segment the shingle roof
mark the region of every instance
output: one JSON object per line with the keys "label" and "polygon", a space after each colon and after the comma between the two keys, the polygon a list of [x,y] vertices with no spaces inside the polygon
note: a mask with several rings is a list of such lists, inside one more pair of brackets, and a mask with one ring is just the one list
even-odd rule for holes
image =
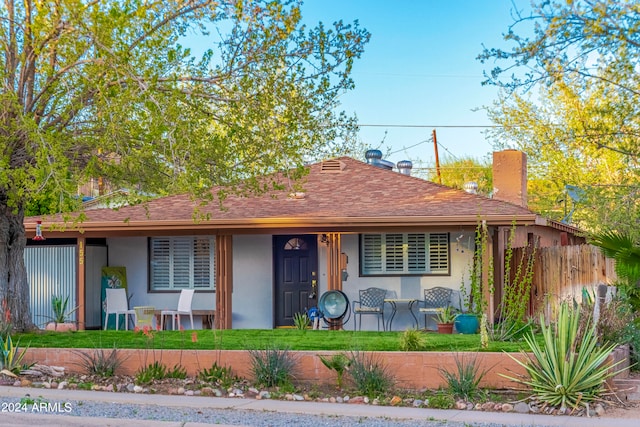
{"label": "shingle roof", "polygon": [[[395,222],[447,223],[474,222],[480,218],[500,218],[500,222],[509,224],[517,217],[534,221],[536,214],[526,208],[502,201],[468,193],[421,179],[378,167],[347,157],[343,157],[329,162],[313,164],[301,183],[305,197],[297,198],[290,197],[290,190],[277,191],[272,193],[246,197],[231,195],[224,201],[222,211],[216,202],[198,208],[201,214],[209,215],[208,220],[199,222],[200,226],[214,227],[218,225],[244,224],[245,229],[265,221],[282,226],[290,226],[299,221],[309,221],[318,226],[324,223],[330,225],[363,223],[374,224],[379,220],[389,225]],[[91,228],[92,224],[113,225],[126,223],[128,227],[138,224],[153,222],[159,224],[194,223],[194,209],[199,205],[187,195],[177,195],[155,199],[143,205],[123,207],[117,210],[109,209],[86,210],[86,218],[80,226]],[[24,223],[34,222],[31,218]]]}

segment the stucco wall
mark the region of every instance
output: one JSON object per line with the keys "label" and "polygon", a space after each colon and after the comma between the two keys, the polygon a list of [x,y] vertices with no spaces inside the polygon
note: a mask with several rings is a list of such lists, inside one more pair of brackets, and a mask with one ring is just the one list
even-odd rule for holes
{"label": "stucco wall", "polygon": [[233,309],[232,324],[233,329],[268,329],[273,327],[273,274],[272,235],[236,235],[233,239],[233,294],[232,305]]}
{"label": "stucco wall", "polygon": [[[108,258],[109,266],[125,266],[127,271],[128,293],[130,298],[130,308],[141,305],[152,306],[158,309],[175,309],[178,303],[179,292],[148,293],[148,253],[146,237],[129,237],[127,238],[114,238],[108,239]],[[192,309],[215,309],[215,292],[198,292],[193,296]],[[182,316],[181,321],[184,328],[190,328],[189,319]],[[194,328],[201,328],[201,319],[195,315],[194,322]]]}
{"label": "stucco wall", "polygon": [[[385,366],[393,378],[396,387],[409,389],[438,388],[446,385],[440,373],[440,368],[452,372],[457,372],[456,358],[463,363],[473,363],[475,357],[481,371],[488,371],[480,383],[480,387],[493,388],[515,387],[515,383],[500,375],[524,374],[524,369],[504,353],[411,352],[379,352],[371,353],[363,352],[362,354]],[[234,373],[244,378],[251,378],[251,362],[248,351],[238,350],[231,351],[217,350],[157,350],[155,357],[168,367],[179,364],[185,368],[190,376],[195,376],[200,370],[211,367],[214,362],[221,366],[231,367]],[[296,359],[295,377],[297,382],[305,382],[315,384],[335,384],[335,373],[324,366],[320,360],[318,354],[329,356],[335,352],[328,351],[302,351],[291,353]],[[55,349],[29,348],[24,361],[64,367],[70,372],[80,372],[81,366],[78,353],[68,349]],[[133,375],[141,366],[154,362],[154,354],[143,349],[118,349],[123,364],[119,369],[119,374]],[[517,353],[512,356],[522,359],[523,355]],[[92,353],[93,348],[84,350]]]}
{"label": "stucco wall", "polygon": [[[343,235],[342,240],[342,249],[348,256],[349,261],[347,266],[348,278],[343,283],[343,290],[351,302],[359,299],[359,290],[374,287],[389,289],[388,295],[403,299],[412,298],[423,299],[423,289],[437,286],[449,287],[458,293],[464,276],[468,281],[469,269],[473,254],[474,234],[469,232],[452,232],[450,236],[450,258],[451,274],[447,276],[385,276],[381,277],[369,276],[360,276],[359,265],[359,234]],[[415,326],[414,321],[405,306],[400,307],[392,322],[392,330],[403,330]],[[377,321],[376,316],[364,315],[362,319],[362,330],[377,330]],[[424,327],[424,316],[419,313],[416,306],[414,310],[418,319],[420,328]],[[435,321],[429,316],[427,326],[435,329]],[[385,308],[385,321],[390,317],[390,309],[388,304]],[[319,252],[326,258],[326,247],[319,245]],[[353,328],[353,317],[345,326],[347,330]],[[327,289],[321,286],[321,291]]]}

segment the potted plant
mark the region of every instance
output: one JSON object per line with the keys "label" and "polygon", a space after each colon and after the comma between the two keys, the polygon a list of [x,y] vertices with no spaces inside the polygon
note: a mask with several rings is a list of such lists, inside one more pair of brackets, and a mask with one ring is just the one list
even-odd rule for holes
{"label": "potted plant", "polygon": [[[486,231],[479,225],[476,230],[475,245],[475,249],[472,263],[469,269],[469,284],[468,289],[463,280],[460,287],[461,307],[463,312],[457,315],[454,323],[457,332],[464,334],[475,334],[479,328],[479,318],[485,311],[487,307],[487,302],[483,293],[482,282],[482,274],[483,266],[482,264],[483,254],[486,248]],[[489,270],[489,282],[492,282],[492,272]],[[492,283],[489,283],[489,287],[492,288]]]}
{"label": "potted plant", "polygon": [[450,306],[448,306],[438,311],[437,317],[437,328],[439,333],[446,333],[450,334],[453,332],[454,322],[456,316],[456,312],[454,308]]}
{"label": "potted plant", "polygon": [[77,328],[75,323],[68,318],[80,307],[76,307],[72,309],[68,309],[69,298],[68,296],[64,298],[54,295],[52,298],[52,305],[53,315],[50,322],[47,323],[46,330],[63,331],[75,331]]}

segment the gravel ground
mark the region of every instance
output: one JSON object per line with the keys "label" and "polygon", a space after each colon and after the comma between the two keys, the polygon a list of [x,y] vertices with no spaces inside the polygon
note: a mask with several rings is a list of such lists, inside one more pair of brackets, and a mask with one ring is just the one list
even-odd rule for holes
{"label": "gravel ground", "polygon": [[[104,402],[86,401],[67,401],[71,409],[68,413],[61,413],[60,416],[93,417],[184,422],[193,422],[209,424],[222,424],[244,426],[266,426],[275,427],[279,426],[316,427],[323,426],[350,427],[355,425],[372,426],[413,427],[420,425],[431,427],[510,427],[502,423],[493,424],[428,420],[395,420],[387,418],[356,417],[344,416],[323,416],[276,412],[229,409],[186,408],[164,407],[154,405],[118,404]],[[9,398],[2,401],[18,404],[21,399]]]}

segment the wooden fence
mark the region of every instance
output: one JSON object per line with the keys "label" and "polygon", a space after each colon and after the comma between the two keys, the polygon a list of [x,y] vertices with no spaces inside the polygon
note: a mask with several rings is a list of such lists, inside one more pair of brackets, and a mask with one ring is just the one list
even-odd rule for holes
{"label": "wooden fence", "polygon": [[[531,296],[528,313],[537,316],[543,312],[547,319],[553,319],[559,302],[569,299],[581,300],[582,291],[584,287],[591,292],[595,290],[597,286],[602,284],[609,285],[615,282],[614,260],[604,257],[599,248],[591,245],[577,245],[573,246],[557,246],[540,248],[536,249],[535,255],[533,280],[531,288]],[[514,248],[513,252],[511,272],[517,271],[514,263],[521,262],[528,248]]]}

